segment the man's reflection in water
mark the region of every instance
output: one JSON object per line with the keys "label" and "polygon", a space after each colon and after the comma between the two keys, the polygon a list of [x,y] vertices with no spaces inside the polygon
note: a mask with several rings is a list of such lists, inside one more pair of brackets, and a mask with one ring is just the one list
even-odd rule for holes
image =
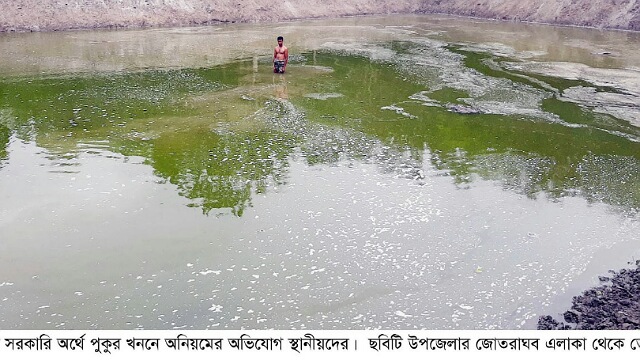
{"label": "man's reflection in water", "polygon": [[258,70],[258,57],[259,56],[255,55],[253,57],[253,62],[252,67],[253,69],[252,84],[255,85],[257,80]]}
{"label": "man's reflection in water", "polygon": [[276,98],[281,99],[288,99],[287,88],[287,84],[286,77],[283,73],[279,75],[274,75],[273,77],[273,81],[275,92],[275,94]]}

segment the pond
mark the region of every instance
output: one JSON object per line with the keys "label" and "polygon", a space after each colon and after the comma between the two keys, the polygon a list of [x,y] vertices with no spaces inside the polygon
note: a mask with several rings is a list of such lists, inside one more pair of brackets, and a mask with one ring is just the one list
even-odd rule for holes
{"label": "pond", "polygon": [[[434,16],[388,16],[191,28],[16,34],[1,34],[0,85],[0,329],[534,329],[539,315],[555,315],[568,308],[572,297],[598,283],[598,277],[640,259],[640,34],[483,21]],[[292,55],[286,74],[272,74],[271,59],[277,35],[283,35]]]}

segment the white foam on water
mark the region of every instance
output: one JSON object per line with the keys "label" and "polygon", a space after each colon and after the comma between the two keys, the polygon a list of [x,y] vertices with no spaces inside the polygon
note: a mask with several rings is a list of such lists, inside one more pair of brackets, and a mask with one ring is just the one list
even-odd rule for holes
{"label": "white foam on water", "polygon": [[337,93],[309,93],[304,95],[305,97],[314,99],[319,100],[326,100],[334,98],[339,98],[344,96],[343,94]]}

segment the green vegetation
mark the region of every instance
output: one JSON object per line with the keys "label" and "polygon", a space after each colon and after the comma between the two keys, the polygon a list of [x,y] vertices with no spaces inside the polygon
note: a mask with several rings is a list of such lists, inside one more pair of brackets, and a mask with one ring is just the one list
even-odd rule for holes
{"label": "green vegetation", "polygon": [[6,149],[8,145],[11,133],[9,128],[8,128],[4,126],[0,125],[0,168],[2,165],[3,161],[7,158],[8,154]]}
{"label": "green vegetation", "polygon": [[[458,99],[471,97],[467,92],[446,87],[429,92],[429,98],[443,106],[427,106],[409,97],[427,89],[416,81],[399,76],[392,64],[371,61],[363,57],[321,52],[304,63],[291,65],[286,78],[271,74],[264,67],[256,73],[250,60],[207,69],[153,70],[129,73],[0,79],[0,111],[12,117],[0,117],[0,160],[7,157],[6,147],[12,132],[26,140],[34,140],[53,155],[69,157],[84,151],[80,144],[102,143],[112,152],[144,157],[157,175],[176,185],[180,194],[202,209],[205,214],[229,211],[239,217],[250,204],[253,194],[267,191],[272,184],[285,184],[291,154],[299,150],[309,166],[336,162],[346,159],[371,162],[382,161],[375,149],[380,146],[398,154],[407,152],[418,164],[428,152],[432,166],[449,174],[460,184],[471,182],[475,176],[503,182],[507,188],[534,197],[542,193],[555,197],[578,193],[586,198],[638,210],[640,206],[640,145],[608,130],[637,135],[637,131],[614,119],[550,96],[541,102],[541,109],[577,127],[514,115],[461,114],[447,110],[446,104],[464,104]],[[543,90],[553,87],[560,90],[577,85],[573,81],[538,77],[509,72],[486,64],[490,55],[451,49],[465,56],[464,64],[488,76],[501,78]],[[406,43],[395,43],[391,46],[398,51],[411,51]]]}

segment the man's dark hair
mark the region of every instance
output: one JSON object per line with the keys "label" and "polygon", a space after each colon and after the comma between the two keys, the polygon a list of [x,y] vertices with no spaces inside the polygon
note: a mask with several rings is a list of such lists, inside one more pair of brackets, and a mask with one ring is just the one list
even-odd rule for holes
{"label": "man's dark hair", "polygon": [[278,36],[277,39],[277,41],[283,40],[283,37],[282,36]]}

